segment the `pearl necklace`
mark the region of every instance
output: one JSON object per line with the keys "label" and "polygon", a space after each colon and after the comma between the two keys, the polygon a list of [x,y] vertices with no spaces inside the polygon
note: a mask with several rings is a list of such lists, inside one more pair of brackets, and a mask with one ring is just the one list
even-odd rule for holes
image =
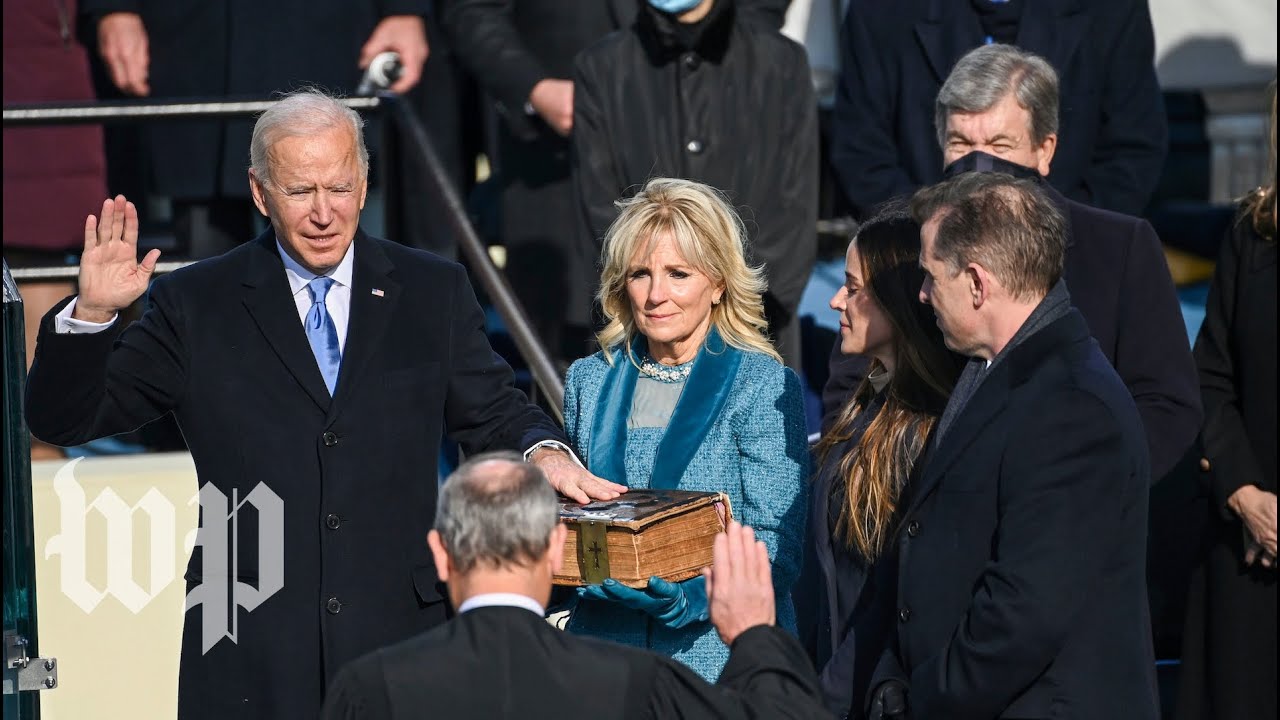
{"label": "pearl necklace", "polygon": [[693,366],[693,361],[677,366],[665,366],[646,357],[640,365],[639,370],[645,375],[660,382],[669,383],[675,383],[684,382],[689,376]]}

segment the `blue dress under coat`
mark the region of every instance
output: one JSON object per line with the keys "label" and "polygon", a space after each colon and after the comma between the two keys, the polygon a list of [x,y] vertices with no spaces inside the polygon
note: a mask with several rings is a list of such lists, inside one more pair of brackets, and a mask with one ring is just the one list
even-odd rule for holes
{"label": "blue dress under coat", "polygon": [[[789,592],[798,574],[806,520],[809,461],[801,386],[796,374],[765,354],[727,348],[718,354],[704,349],[700,353],[667,428],[626,428],[636,372],[622,352],[614,352],[616,368],[609,366],[601,352],[573,363],[568,373],[564,400],[566,433],[579,456],[596,475],[635,488],[661,487],[727,493],[735,519],[752,527],[768,548],[777,600],[777,623],[794,632],[795,614]],[[578,603],[567,626],[569,631],[654,650],[684,663],[709,681],[717,680],[729,653],[710,622],[699,622],[676,630],[641,613],[614,603],[585,599]]]}

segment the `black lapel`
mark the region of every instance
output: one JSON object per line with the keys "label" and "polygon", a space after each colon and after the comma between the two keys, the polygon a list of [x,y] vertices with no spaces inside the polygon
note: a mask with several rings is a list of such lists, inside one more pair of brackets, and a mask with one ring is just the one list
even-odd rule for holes
{"label": "black lapel", "polygon": [[[951,12],[948,0],[935,0],[931,4],[926,18],[916,23],[915,33],[939,84],[945,81],[955,64],[965,53],[983,43],[981,23],[973,12]],[[961,0],[951,0],[952,4]]]}
{"label": "black lapel", "polygon": [[352,294],[347,334],[333,403],[329,407],[326,425],[334,422],[363,378],[363,372],[369,360],[382,345],[382,340],[400,295],[400,285],[391,279],[394,266],[378,243],[359,230],[353,242],[355,251],[352,284]]}
{"label": "black lapel", "polygon": [[963,453],[1005,407],[1009,398],[1010,382],[1010,363],[1006,361],[995,366],[983,381],[962,411],[953,421],[941,443],[928,457],[919,486],[911,490],[911,505],[904,518],[911,515],[928,496],[949,468],[961,457]]}
{"label": "black lapel", "polygon": [[243,281],[243,303],[284,366],[290,371],[302,388],[322,410],[329,408],[331,399],[307,339],[292,296],[282,261],[277,250],[274,232],[270,229],[253,241],[249,268]]}
{"label": "black lapel", "polygon": [[[1061,76],[1065,76],[1072,56],[1088,31],[1089,19],[1077,0],[1040,0],[1025,3],[1019,23],[1017,38],[1017,46],[1046,58]],[[1068,101],[1068,95],[1064,93],[1061,100]],[[1067,109],[1061,107],[1060,114]]]}

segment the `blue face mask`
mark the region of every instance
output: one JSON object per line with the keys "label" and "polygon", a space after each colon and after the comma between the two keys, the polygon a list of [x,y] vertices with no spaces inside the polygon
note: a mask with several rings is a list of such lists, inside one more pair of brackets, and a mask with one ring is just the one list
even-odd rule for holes
{"label": "blue face mask", "polygon": [[647,0],[651,6],[660,11],[669,14],[678,15],[686,12],[698,6],[702,0]]}

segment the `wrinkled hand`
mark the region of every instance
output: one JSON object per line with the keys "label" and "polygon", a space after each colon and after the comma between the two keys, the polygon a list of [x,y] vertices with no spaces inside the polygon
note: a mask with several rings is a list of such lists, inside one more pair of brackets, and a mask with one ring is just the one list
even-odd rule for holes
{"label": "wrinkled hand", "polygon": [[594,500],[611,500],[626,492],[626,487],[595,476],[580,466],[563,450],[552,448],[541,448],[532,455],[531,461],[541,469],[554,489],[559,493],[580,504],[586,504]]}
{"label": "wrinkled hand", "polygon": [[533,108],[547,123],[555,131],[562,136],[569,136],[573,125],[573,107],[574,87],[572,81],[547,78],[539,81],[533,88],[528,99]]}
{"label": "wrinkled hand", "polygon": [[117,12],[104,15],[99,22],[97,28],[99,51],[110,73],[113,84],[127,95],[146,96],[150,94],[149,82],[149,39],[141,18],[138,14],[129,12]]}
{"label": "wrinkled hand", "polygon": [[[1260,556],[1263,566],[1269,567],[1273,566],[1277,550],[1277,495],[1252,485],[1246,485],[1235,491],[1228,500],[1228,505],[1239,516],[1255,542],[1263,551]],[[1252,564],[1249,559],[1246,554],[1246,564]]]}
{"label": "wrinkled hand", "polygon": [[400,78],[388,88],[391,92],[402,94],[416,86],[421,79],[423,67],[429,54],[429,49],[423,19],[415,15],[397,15],[384,18],[375,28],[361,50],[358,62],[359,69],[366,69],[375,57],[382,52],[391,51],[399,53],[402,70]]}
{"label": "wrinkled hand", "polygon": [[158,249],[150,250],[140,264],[137,259],[137,249],[139,221],[136,207],[121,195],[104,201],[100,220],[90,214],[85,221],[85,244],[79,270],[79,293],[73,313],[73,318],[99,323],[111,321],[118,311],[129,306],[145,292],[160,254]]}
{"label": "wrinkled hand", "polygon": [[677,584],[666,581],[656,576],[652,576],[645,590],[632,589],[608,577],[601,585],[586,586],[577,590],[580,597],[619,603],[624,606],[648,614],[669,627],[679,628],[708,619],[708,606],[705,579],[698,577]]}
{"label": "wrinkled hand", "polygon": [[764,542],[756,540],[752,528],[731,521],[725,532],[716,537],[713,548],[713,565],[702,573],[706,581],[710,618],[723,642],[729,647],[743,631],[759,625],[774,625],[776,609],[768,552]]}

